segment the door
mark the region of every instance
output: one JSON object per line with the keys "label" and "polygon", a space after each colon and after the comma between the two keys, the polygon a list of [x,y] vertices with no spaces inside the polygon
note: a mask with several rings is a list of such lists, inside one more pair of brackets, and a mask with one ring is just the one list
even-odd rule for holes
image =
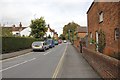
{"label": "door", "polygon": [[98,32],[96,30],[96,50],[98,53]]}

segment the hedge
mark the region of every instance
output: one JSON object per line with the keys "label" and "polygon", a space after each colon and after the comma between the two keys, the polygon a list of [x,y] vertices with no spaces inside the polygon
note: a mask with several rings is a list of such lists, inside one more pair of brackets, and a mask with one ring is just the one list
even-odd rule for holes
{"label": "hedge", "polygon": [[2,37],[2,54],[10,52],[18,51],[24,49],[30,48],[33,41],[35,41],[35,39],[33,38],[17,37]]}

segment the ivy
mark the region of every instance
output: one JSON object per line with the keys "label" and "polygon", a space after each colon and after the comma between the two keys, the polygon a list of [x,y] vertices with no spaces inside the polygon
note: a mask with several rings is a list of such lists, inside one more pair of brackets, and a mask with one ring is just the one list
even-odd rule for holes
{"label": "ivy", "polygon": [[99,38],[98,45],[98,51],[102,53],[103,53],[103,51],[106,45],[105,35],[104,31],[100,30],[99,33],[99,35],[98,40]]}
{"label": "ivy", "polygon": [[95,44],[95,40],[94,39],[90,39],[90,43],[93,44]]}

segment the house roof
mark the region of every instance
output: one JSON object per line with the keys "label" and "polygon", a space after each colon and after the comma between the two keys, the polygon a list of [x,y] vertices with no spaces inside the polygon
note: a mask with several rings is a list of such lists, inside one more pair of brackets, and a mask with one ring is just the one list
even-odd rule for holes
{"label": "house roof", "polygon": [[4,28],[11,29],[9,30],[16,31],[22,30],[28,27],[2,27]]}
{"label": "house roof", "polygon": [[78,29],[76,31],[80,33],[87,33],[87,27],[85,26],[81,26],[76,28]]}
{"label": "house roof", "polygon": [[50,29],[50,32],[55,32],[55,30],[50,28],[50,26],[47,27]]}
{"label": "house roof", "polygon": [[87,15],[88,13],[95,2],[93,1],[87,12]]}
{"label": "house roof", "polygon": [[54,32],[54,34],[58,35],[57,32]]}
{"label": "house roof", "polygon": [[6,27],[6,26],[1,27],[4,28],[8,29],[12,31],[21,31],[26,28],[28,27],[22,27],[22,25],[20,21],[19,27],[16,27],[14,24],[11,28],[11,26]]}

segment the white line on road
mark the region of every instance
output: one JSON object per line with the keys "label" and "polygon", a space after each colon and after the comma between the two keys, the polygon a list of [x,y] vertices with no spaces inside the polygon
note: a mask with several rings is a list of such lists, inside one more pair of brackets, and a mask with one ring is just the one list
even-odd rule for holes
{"label": "white line on road", "polygon": [[63,62],[64,60],[64,56],[65,56],[68,45],[69,44],[67,44],[62,56],[58,64],[52,77],[52,80],[55,80],[56,79],[61,67],[62,67]]}
{"label": "white line on road", "polygon": [[31,54],[33,52],[28,52],[30,53],[27,53],[17,56],[10,58],[3,60],[1,60],[1,62],[8,61],[14,59],[25,56]]}
{"label": "white line on road", "polygon": [[52,50],[48,52],[43,55],[46,55],[52,51]]}
{"label": "white line on road", "polygon": [[34,58],[23,62],[9,67],[4,69],[0,70],[0,72],[10,69],[23,64],[34,60],[37,58]]}

